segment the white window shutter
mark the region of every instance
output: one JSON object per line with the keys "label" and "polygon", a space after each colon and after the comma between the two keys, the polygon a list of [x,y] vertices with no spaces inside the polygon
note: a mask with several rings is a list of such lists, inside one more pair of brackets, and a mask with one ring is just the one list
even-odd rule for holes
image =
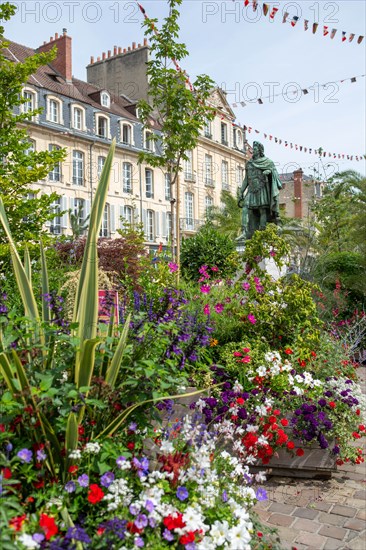
{"label": "white window shutter", "polygon": [[115,207],[114,205],[110,205],[110,229],[111,233],[115,233],[116,232],[115,215]]}
{"label": "white window shutter", "polygon": [[143,209],[142,212],[142,217],[143,229],[146,236],[147,234],[147,214],[145,209]]}
{"label": "white window shutter", "polygon": [[65,211],[61,218],[61,225],[63,229],[67,229],[68,227],[68,215],[67,198],[66,196],[62,196],[61,203],[61,210],[64,211]]}
{"label": "white window shutter", "polygon": [[[135,207],[133,212],[134,220],[132,220],[136,223],[139,223],[139,209],[136,207]],[[145,216],[146,218],[146,213]]]}
{"label": "white window shutter", "polygon": [[125,207],[121,206],[119,208],[120,217],[120,221],[119,224],[121,229],[125,226],[123,225],[125,220],[124,215],[124,208]]}
{"label": "white window shutter", "polygon": [[162,212],[162,236],[165,237],[167,236],[167,228],[166,217],[166,213],[164,212]]}
{"label": "white window shutter", "polygon": [[159,212],[155,212],[155,234],[156,238],[160,236],[160,231],[159,216]]}
{"label": "white window shutter", "polygon": [[74,198],[70,197],[69,200],[69,208],[71,209],[71,213],[74,214],[75,203]]}

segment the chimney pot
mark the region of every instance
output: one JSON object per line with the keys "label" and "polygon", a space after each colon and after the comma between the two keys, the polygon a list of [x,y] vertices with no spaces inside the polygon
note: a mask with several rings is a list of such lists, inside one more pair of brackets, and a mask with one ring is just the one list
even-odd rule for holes
{"label": "chimney pot", "polygon": [[127,50],[128,50],[129,53],[131,51],[131,47],[129,46]]}
{"label": "chimney pot", "polygon": [[46,45],[48,43],[45,41],[44,40],[43,45]]}
{"label": "chimney pot", "polygon": [[133,50],[136,49],[136,42],[133,42],[132,44],[132,48]]}
{"label": "chimney pot", "polygon": [[125,47],[123,50],[123,53],[127,53],[125,52],[127,51]]}
{"label": "chimney pot", "polygon": [[102,60],[105,60],[106,58],[106,54],[104,51],[102,54]]}
{"label": "chimney pot", "polygon": [[94,58],[92,55],[90,58],[90,64],[94,64]]}
{"label": "chimney pot", "polygon": [[100,60],[101,62],[101,59],[99,55],[97,58],[98,63]]}
{"label": "chimney pot", "polygon": [[53,37],[51,36],[49,41],[52,42],[53,41]]}
{"label": "chimney pot", "polygon": [[55,39],[56,41],[59,37],[58,33],[55,33]]}
{"label": "chimney pot", "polygon": [[141,48],[141,44],[139,42],[138,44],[138,48]]}
{"label": "chimney pot", "polygon": [[114,56],[118,55],[117,54],[117,46],[114,46],[113,53]]}
{"label": "chimney pot", "polygon": [[122,48],[120,47],[118,47],[118,54],[121,54],[122,52]]}
{"label": "chimney pot", "polygon": [[112,57],[111,56],[111,50],[108,50],[108,58]]}
{"label": "chimney pot", "polygon": [[144,38],[143,45],[146,46],[147,46],[147,40],[148,39]]}

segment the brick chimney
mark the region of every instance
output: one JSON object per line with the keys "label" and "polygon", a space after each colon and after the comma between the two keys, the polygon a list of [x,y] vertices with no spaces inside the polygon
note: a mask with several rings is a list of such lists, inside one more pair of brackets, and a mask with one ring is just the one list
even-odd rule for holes
{"label": "brick chimney", "polygon": [[46,42],[36,50],[39,52],[47,52],[55,46],[57,47],[57,57],[53,60],[51,64],[66,80],[68,82],[72,82],[72,38],[67,35],[67,29],[63,29],[63,33],[60,37],[56,32],[54,39],[52,36],[49,42]]}
{"label": "brick chimney", "polygon": [[294,217],[297,218],[302,219],[303,215],[303,172],[301,168],[293,172],[294,188]]}

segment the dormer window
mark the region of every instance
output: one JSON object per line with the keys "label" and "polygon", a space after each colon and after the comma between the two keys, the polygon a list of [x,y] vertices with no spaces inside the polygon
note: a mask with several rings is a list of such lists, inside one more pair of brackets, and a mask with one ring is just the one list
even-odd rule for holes
{"label": "dormer window", "polygon": [[121,143],[131,145],[132,143],[132,127],[130,124],[126,123],[121,123]]}
{"label": "dormer window", "polygon": [[98,114],[96,116],[96,132],[97,136],[107,139],[110,137],[109,134],[109,118],[105,116]]}
{"label": "dormer window", "polygon": [[59,124],[63,124],[63,114],[62,110],[63,106],[62,101],[58,97],[52,96],[47,96],[47,120],[53,123]]}
{"label": "dormer window", "polygon": [[110,95],[106,92],[101,92],[101,105],[104,107],[109,108],[110,106]]}
{"label": "dormer window", "polygon": [[23,91],[23,97],[25,101],[22,106],[23,113],[27,113],[31,112],[37,108],[37,95],[33,90],[29,88],[25,88]]}
{"label": "dormer window", "polygon": [[146,150],[150,151],[154,151],[154,142],[153,137],[152,139],[153,133],[150,131],[145,131],[145,143],[144,145]]}

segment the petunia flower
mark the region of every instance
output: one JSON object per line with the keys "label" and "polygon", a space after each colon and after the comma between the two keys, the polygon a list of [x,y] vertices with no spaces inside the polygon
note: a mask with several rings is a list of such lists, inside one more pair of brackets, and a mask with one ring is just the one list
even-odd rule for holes
{"label": "petunia flower", "polygon": [[17,453],[17,455],[20,460],[25,463],[30,463],[32,459],[32,451],[28,449],[24,448]]}

